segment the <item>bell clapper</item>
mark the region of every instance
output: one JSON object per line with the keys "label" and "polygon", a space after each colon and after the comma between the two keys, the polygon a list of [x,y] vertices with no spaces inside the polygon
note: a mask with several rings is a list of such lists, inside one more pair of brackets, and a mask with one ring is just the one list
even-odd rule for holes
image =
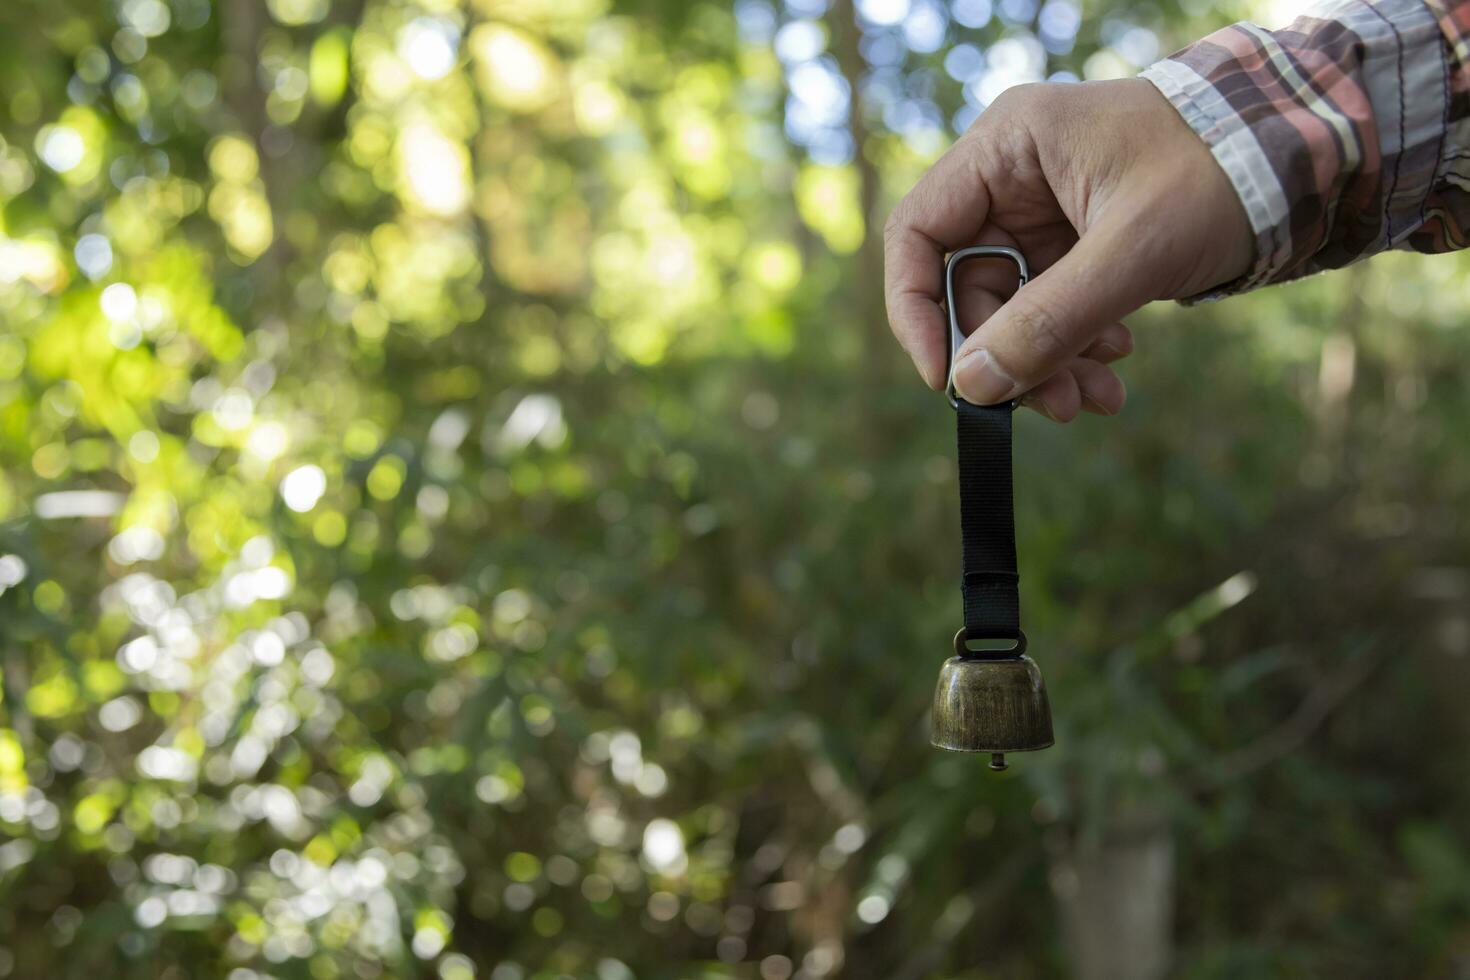
{"label": "bell clapper", "polygon": [[1008,768],[1008,764],[1006,763],[1004,753],[992,753],[989,768],[993,771],[1004,771]]}

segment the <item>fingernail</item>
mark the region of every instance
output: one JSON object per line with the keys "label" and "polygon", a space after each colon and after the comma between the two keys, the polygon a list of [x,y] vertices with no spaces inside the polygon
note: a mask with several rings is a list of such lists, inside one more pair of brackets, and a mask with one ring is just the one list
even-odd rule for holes
{"label": "fingernail", "polygon": [[1089,395],[1084,393],[1081,399],[1098,414],[1109,416],[1116,414],[1115,412],[1109,410],[1094,398]]}
{"label": "fingernail", "polygon": [[1117,358],[1124,356],[1124,352],[1120,349],[1111,343],[1104,342],[1097,345],[1098,352],[1106,356]]}
{"label": "fingernail", "polygon": [[998,403],[1015,394],[1019,386],[998,365],[988,351],[982,348],[978,348],[961,358],[955,369],[955,382],[959,393],[972,403],[983,405]]}

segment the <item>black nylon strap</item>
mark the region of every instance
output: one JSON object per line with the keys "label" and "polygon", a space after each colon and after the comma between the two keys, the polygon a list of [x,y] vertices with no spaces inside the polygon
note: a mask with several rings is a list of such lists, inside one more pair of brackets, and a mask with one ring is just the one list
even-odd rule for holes
{"label": "black nylon strap", "polygon": [[971,640],[1020,638],[1018,579],[1013,510],[1012,469],[1012,403],[982,408],[960,399],[957,404],[958,456],[963,548],[963,571],[962,588],[966,636]]}

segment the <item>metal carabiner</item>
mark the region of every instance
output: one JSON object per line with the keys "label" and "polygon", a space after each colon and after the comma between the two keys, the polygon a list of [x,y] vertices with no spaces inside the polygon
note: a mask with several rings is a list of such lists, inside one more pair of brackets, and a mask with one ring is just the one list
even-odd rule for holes
{"label": "metal carabiner", "polygon": [[1024,286],[1029,280],[1028,264],[1019,250],[1008,246],[982,245],[959,250],[950,255],[945,264],[945,294],[949,326],[949,350],[946,394],[952,407],[958,408],[959,400],[955,386],[954,373],[956,354],[966,338],[959,326],[957,307],[954,292],[954,271],[958,265],[969,259],[982,257],[1005,258],[1015,263],[1019,274],[1019,286]]}

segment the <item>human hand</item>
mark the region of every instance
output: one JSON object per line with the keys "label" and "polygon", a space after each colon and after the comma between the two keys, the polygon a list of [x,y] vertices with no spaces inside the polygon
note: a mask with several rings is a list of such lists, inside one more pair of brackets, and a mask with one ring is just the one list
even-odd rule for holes
{"label": "human hand", "polygon": [[1240,276],[1251,264],[1253,240],[1246,214],[1230,182],[1206,145],[1146,79],[1088,83],[1026,85],[1007,90],[927,173],[892,213],[885,229],[886,299],[891,328],[927,383],[935,390],[945,386],[949,339],[942,299],[945,255],[976,243],[1019,247],[1035,278],[1017,293],[1014,267],[1004,262],[967,261],[956,270],[955,292],[963,329],[977,323],[956,355],[955,382],[961,396],[980,405],[1016,398],[1058,422],[1071,421],[1081,409],[1111,416],[1122,408],[1127,391],[1108,364],[1132,352],[1132,336],[1120,319],[1151,300],[1187,297]]}

